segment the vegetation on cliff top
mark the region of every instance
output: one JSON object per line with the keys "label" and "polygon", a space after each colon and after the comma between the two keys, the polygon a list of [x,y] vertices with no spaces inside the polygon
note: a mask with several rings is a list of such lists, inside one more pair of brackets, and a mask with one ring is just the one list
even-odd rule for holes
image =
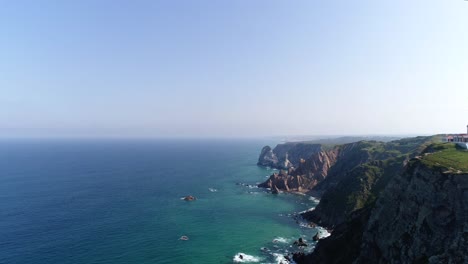
{"label": "vegetation on cliff top", "polygon": [[432,168],[438,168],[447,169],[453,172],[468,173],[468,151],[459,147],[453,143],[434,143],[427,148],[429,152],[426,153],[421,159],[424,164]]}

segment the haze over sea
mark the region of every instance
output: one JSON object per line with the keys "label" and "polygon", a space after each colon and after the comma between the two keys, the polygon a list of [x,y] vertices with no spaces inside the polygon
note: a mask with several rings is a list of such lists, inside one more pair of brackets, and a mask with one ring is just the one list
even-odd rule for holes
{"label": "haze over sea", "polygon": [[[234,256],[240,252],[257,257],[261,263],[276,263],[278,257],[272,253],[286,253],[296,249],[290,247],[294,239],[303,236],[310,240],[315,230],[299,226],[291,214],[313,207],[315,202],[304,196],[288,194],[273,195],[253,186],[265,180],[272,170],[255,166],[261,146],[277,143],[264,140],[99,140],[95,139],[77,140],[22,140],[4,140],[0,142],[0,263],[46,264],[85,263],[232,263]],[[179,198],[192,194],[198,198],[193,202],[185,202]],[[189,241],[178,240],[183,235],[189,236]]]}

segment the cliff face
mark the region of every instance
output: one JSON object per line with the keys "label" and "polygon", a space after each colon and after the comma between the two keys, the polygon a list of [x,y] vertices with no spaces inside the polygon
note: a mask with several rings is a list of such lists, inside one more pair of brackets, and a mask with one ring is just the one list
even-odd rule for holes
{"label": "cliff face", "polygon": [[460,174],[446,173],[442,170],[436,170],[428,167],[418,160],[413,160],[408,166],[405,172],[393,180],[383,193],[372,212],[365,230],[357,263],[363,263],[376,260],[380,263],[461,263],[468,260],[468,174]]}
{"label": "cliff face", "polygon": [[273,168],[282,169],[288,169],[292,167],[298,167],[302,159],[306,159],[317,152],[321,151],[321,144],[291,143],[286,143],[282,144],[278,144],[273,150],[270,146],[265,146],[262,150],[258,160],[257,165],[264,166],[268,166]]}
{"label": "cliff face", "polygon": [[[352,263],[360,255],[360,247],[362,240],[362,235],[365,229],[372,209],[368,207],[354,212],[349,216],[348,220],[335,227],[331,236],[324,239],[320,240],[312,254],[307,255],[299,254],[294,254],[294,260],[299,264],[328,264],[332,263],[337,264],[343,264]],[[362,262],[365,263],[375,263],[372,261],[368,262]]]}
{"label": "cliff face", "polygon": [[326,192],[317,208],[306,216],[316,221],[334,222],[334,230],[331,236],[320,241],[311,255],[295,255],[297,263],[468,263],[468,173],[462,173],[468,171],[468,152],[456,150],[451,144],[431,145],[421,156],[408,160],[426,146],[426,142],[416,148],[411,148],[409,155],[369,162],[356,167],[333,188]]}
{"label": "cliff face", "polygon": [[257,165],[263,166],[276,167],[279,163],[278,157],[276,155],[273,151],[270,146],[265,146],[261,151]]}
{"label": "cliff face", "polygon": [[328,177],[314,187],[311,193],[315,196],[321,196],[320,202],[315,209],[302,215],[308,220],[324,226],[333,228],[347,219],[352,212],[365,207],[373,203],[392,178],[401,171],[409,158],[421,153],[427,145],[431,143],[434,139],[433,137],[418,137],[414,138],[404,139],[385,143],[372,141],[370,142],[366,141],[350,144],[342,145],[336,164],[329,169]]}
{"label": "cliff face", "polygon": [[[395,174],[400,173],[408,159],[419,154],[438,137],[415,137],[388,142],[368,141],[362,141],[340,145],[323,147],[319,145],[306,146],[308,144],[279,144],[277,153],[286,156],[292,156],[296,160],[303,154],[313,153],[307,158],[301,158],[296,166],[272,175],[268,180],[258,186],[270,189],[274,192],[287,191],[295,191],[304,192],[322,199],[315,209],[302,215],[305,219],[327,227],[333,228],[347,219],[352,212],[360,209],[374,202]],[[277,156],[269,147],[265,147],[259,159],[266,160],[276,160]]]}
{"label": "cliff face", "polygon": [[[294,154],[293,148],[283,146],[278,153],[283,153],[287,159],[293,154],[296,164],[290,165],[288,169],[272,175],[261,187],[268,187],[275,191],[300,191],[322,197],[315,210],[303,214],[305,219],[334,229],[331,236],[320,241],[311,255],[295,255],[297,263],[468,263],[468,152],[456,149],[455,145],[437,143],[438,137],[417,137],[388,142],[364,141],[336,146],[332,148],[317,147],[315,152],[306,158]],[[267,149],[266,153],[276,153]]]}
{"label": "cliff face", "polygon": [[399,158],[392,158],[384,161],[380,160],[361,164],[352,169],[341,176],[341,180],[334,187],[330,187],[323,195],[315,210],[303,214],[303,217],[312,222],[328,227],[333,228],[337,225],[345,221],[352,212],[373,203],[381,191],[388,183],[391,178],[403,168],[404,162],[404,156]]}
{"label": "cliff face", "polygon": [[468,174],[455,174],[429,168],[420,162],[413,160],[405,169],[403,173],[395,176],[373,206],[369,206],[351,213],[347,220],[337,226],[331,236],[320,241],[311,255],[296,255],[295,260],[299,263],[434,263],[467,263],[468,257]]}
{"label": "cliff face", "polygon": [[330,167],[334,165],[337,159],[339,151],[336,149],[328,151],[322,151],[312,154],[307,160],[303,159],[299,161],[298,169],[290,168],[286,171],[282,171],[279,173],[275,173],[265,182],[259,185],[259,187],[268,188],[279,191],[294,191],[305,192],[313,188],[327,177]]}
{"label": "cliff face", "polygon": [[[313,196],[321,196],[321,194],[332,187],[336,186],[348,172],[359,165],[369,161],[373,158],[373,153],[369,148],[373,146],[383,144],[380,142],[372,142],[362,141],[338,146],[325,150],[320,146],[315,146],[307,151],[300,151],[300,153],[307,153],[314,152],[307,158],[299,158],[297,166],[291,167],[288,170],[273,174],[267,181],[258,186],[281,191],[294,191],[307,192],[313,190]],[[305,149],[303,145],[289,150],[291,154],[287,156],[293,156],[295,160],[302,156],[295,152],[298,149]],[[269,153],[266,146],[261,153]],[[261,155],[262,160],[266,160],[267,155]]]}

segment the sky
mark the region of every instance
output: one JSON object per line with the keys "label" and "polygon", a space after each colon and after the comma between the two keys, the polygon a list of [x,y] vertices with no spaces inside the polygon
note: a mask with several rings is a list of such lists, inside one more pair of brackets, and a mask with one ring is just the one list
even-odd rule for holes
{"label": "sky", "polygon": [[380,134],[384,135],[454,133],[465,132],[468,121],[468,0],[429,0],[357,1],[341,0],[319,1],[236,0],[98,1],[92,0],[70,1],[19,1],[1,1],[0,16],[0,137],[247,137],[289,135],[349,135]]}

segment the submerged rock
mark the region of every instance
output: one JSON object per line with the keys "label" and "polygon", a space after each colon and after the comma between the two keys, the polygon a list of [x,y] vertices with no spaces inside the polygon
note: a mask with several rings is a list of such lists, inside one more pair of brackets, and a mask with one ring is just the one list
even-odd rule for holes
{"label": "submerged rock", "polygon": [[298,240],[293,243],[295,245],[299,247],[307,247],[308,245],[306,244],[302,238],[299,238]]}
{"label": "submerged rock", "polygon": [[184,196],[183,200],[188,201],[192,201],[196,200],[196,197],[190,195],[185,197]]}
{"label": "submerged rock", "polygon": [[281,192],[277,186],[274,186],[272,189],[272,193],[275,194],[279,194]]}
{"label": "submerged rock", "polygon": [[318,232],[313,236],[313,240],[316,241],[320,240],[320,234],[319,236],[320,232]]}

